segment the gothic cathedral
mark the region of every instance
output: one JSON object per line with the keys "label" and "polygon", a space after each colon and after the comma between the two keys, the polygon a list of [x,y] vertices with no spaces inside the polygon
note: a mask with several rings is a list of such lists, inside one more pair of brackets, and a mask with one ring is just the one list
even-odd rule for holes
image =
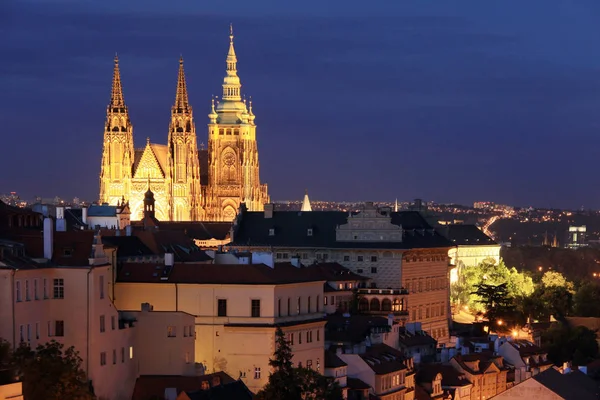
{"label": "gothic cathedral", "polygon": [[143,216],[143,198],[149,188],[155,195],[155,216],[160,221],[233,221],[241,202],[251,211],[262,211],[264,204],[270,202],[266,184],[260,184],[255,118],[252,109],[252,102],[242,100],[240,79],[237,73],[237,59],[234,47],[232,30],[230,30],[230,41],[221,101],[213,100],[208,125],[208,149],[198,149],[192,108],[189,104],[183,64],[180,58],[175,102],[172,108],[167,145],[154,144],[147,140],[144,148],[134,149],[133,129],[124,100],[118,61],[115,57],[111,100],[107,110],[100,178],[100,202],[115,205],[128,201],[132,220],[141,220]]}

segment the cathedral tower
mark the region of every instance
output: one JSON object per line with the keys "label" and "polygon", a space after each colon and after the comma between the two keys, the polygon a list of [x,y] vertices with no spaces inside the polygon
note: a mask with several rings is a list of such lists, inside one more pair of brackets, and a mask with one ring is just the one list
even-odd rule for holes
{"label": "cathedral tower", "polygon": [[132,171],[134,159],[133,129],[124,100],[119,68],[118,57],[115,55],[111,98],[107,111],[105,126],[100,181],[100,193],[99,198],[100,202],[115,205],[124,197],[128,200],[131,187]]}
{"label": "cathedral tower", "polygon": [[252,101],[247,108],[246,101],[242,101],[240,79],[237,73],[237,59],[234,47],[232,28],[230,26],[230,37],[229,49],[226,60],[226,75],[223,82],[223,94],[220,102],[215,107],[214,98],[209,116],[208,133],[208,155],[209,179],[204,202],[207,220],[226,221],[233,220],[241,203],[244,202],[249,211],[262,211],[264,203],[270,202],[266,184],[261,184],[259,177],[259,165],[256,132],[255,117],[252,111]]}
{"label": "cathedral tower", "polygon": [[192,108],[189,103],[183,64],[183,57],[179,63],[179,70],[175,102],[171,110],[171,118],[168,141],[168,170],[167,183],[170,187],[170,220],[175,221],[201,220],[203,216],[201,206],[200,172],[195,124],[193,119]]}

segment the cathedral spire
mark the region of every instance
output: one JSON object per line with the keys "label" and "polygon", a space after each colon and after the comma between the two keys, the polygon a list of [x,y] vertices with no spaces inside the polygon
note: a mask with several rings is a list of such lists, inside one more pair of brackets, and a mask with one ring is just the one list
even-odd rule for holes
{"label": "cathedral spire", "polygon": [[110,108],[125,108],[122,86],[121,82],[119,64],[118,56],[119,55],[115,54],[114,63],[114,67],[112,87],[111,97]]}
{"label": "cathedral spire", "polygon": [[306,190],[305,189],[305,194],[304,196],[302,205],[301,210],[303,212],[308,212],[312,211],[312,209],[308,195],[308,191]]}
{"label": "cathedral spire", "polygon": [[174,105],[174,111],[179,113],[184,112],[188,112],[190,109],[188,98],[187,87],[185,77],[184,67],[183,62],[183,58],[181,55],[179,62],[178,82],[177,84],[176,97]]}
{"label": "cathedral spire", "polygon": [[230,31],[229,38],[230,40],[229,49],[226,60],[226,75],[223,84],[223,94],[222,99],[225,101],[229,100],[232,101],[241,101],[241,92],[240,94],[241,85],[240,80],[237,74],[237,58],[235,52],[233,39],[234,39],[232,24],[230,24]]}
{"label": "cathedral spire", "polygon": [[394,212],[398,212],[398,201],[396,197],[394,208]]}

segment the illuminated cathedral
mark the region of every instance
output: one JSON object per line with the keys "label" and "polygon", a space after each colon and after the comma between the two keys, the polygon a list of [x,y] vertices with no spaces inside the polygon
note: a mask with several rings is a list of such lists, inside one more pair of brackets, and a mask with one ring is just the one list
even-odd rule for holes
{"label": "illuminated cathedral", "polygon": [[232,221],[242,201],[250,211],[262,211],[264,204],[269,202],[267,185],[260,183],[255,117],[252,110],[252,103],[242,100],[240,79],[237,73],[237,58],[235,53],[232,30],[230,30],[230,40],[226,63],[226,73],[223,83],[223,96],[215,103],[214,97],[208,119],[208,149],[198,147],[192,108],[189,103],[183,62],[180,58],[175,102],[172,107],[167,145],[151,143],[148,138],[144,148],[134,148],[133,128],[124,99],[118,61],[115,57],[111,99],[107,109],[100,177],[100,202],[114,205],[128,201],[132,220],[142,220],[145,194],[149,189],[153,192],[155,200],[155,217],[162,221]]}

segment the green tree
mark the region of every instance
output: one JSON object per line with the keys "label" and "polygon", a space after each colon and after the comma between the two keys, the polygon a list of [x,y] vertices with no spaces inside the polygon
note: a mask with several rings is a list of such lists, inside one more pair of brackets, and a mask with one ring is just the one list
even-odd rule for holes
{"label": "green tree", "polygon": [[23,395],[26,400],[60,400],[64,399],[83,400],[92,400],[96,398],[91,392],[85,372],[81,368],[81,358],[72,346],[64,350],[64,345],[55,341],[51,341],[32,350],[27,344],[21,343],[20,347],[13,353],[13,361],[23,383]]}
{"label": "green tree", "polygon": [[472,292],[472,294],[478,297],[478,302],[483,305],[490,325],[496,327],[500,320],[509,319],[514,319],[515,311],[513,300],[509,295],[507,288],[507,283],[497,285],[480,284],[476,286],[476,291]]}
{"label": "green tree", "polygon": [[566,289],[570,292],[574,293],[574,284],[566,279],[563,274],[553,271],[548,271],[543,274],[541,281],[542,286],[546,288],[555,287],[561,287]]}
{"label": "green tree", "polygon": [[573,313],[575,316],[586,317],[600,317],[600,286],[595,282],[584,282],[573,296]]}
{"label": "green tree", "polygon": [[596,332],[582,326],[571,328],[566,324],[560,323],[545,331],[542,338],[548,349],[548,356],[550,360],[556,364],[562,364],[563,362],[570,361],[577,365],[584,365],[596,357],[597,357],[599,350],[596,338]]}
{"label": "green tree", "polygon": [[260,400],[302,400],[307,399],[338,400],[342,400],[342,393],[338,384],[331,378],[323,376],[316,372],[309,369],[293,367],[292,360],[293,355],[289,344],[282,330],[278,327],[276,331],[276,349],[274,353],[273,358],[269,360],[269,364],[273,369],[266,386],[256,394],[255,399]]}

